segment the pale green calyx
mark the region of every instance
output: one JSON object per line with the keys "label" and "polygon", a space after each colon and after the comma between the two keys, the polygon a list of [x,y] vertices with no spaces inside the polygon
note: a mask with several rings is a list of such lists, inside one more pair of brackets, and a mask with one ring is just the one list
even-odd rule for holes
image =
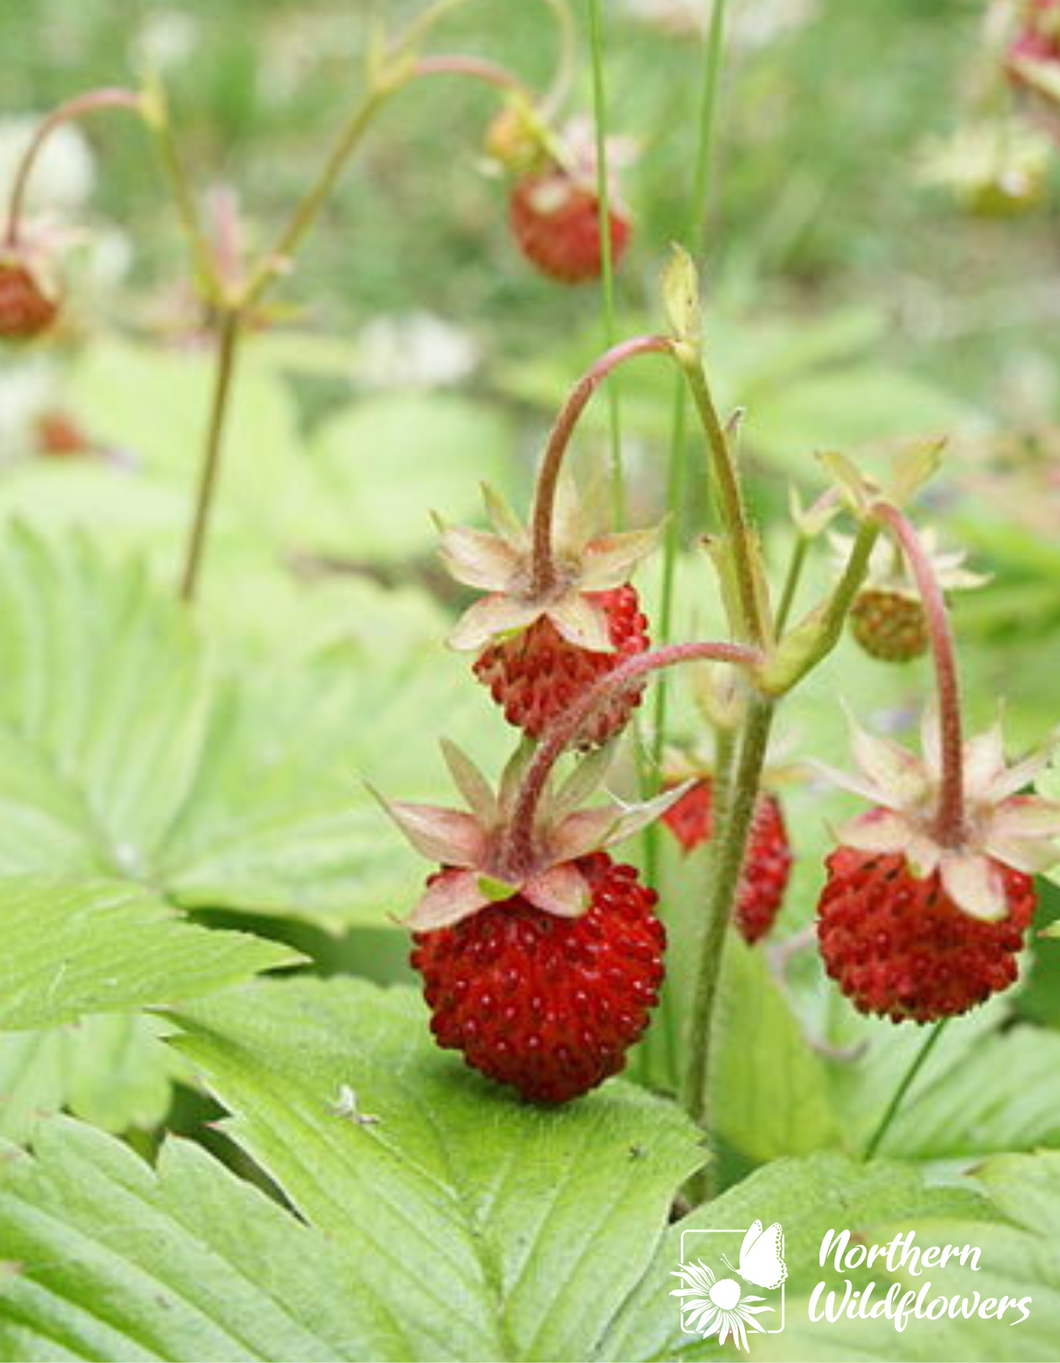
{"label": "pale green calyx", "polygon": [[496,792],[468,756],[450,742],[442,746],[446,762],[469,807],[466,811],[404,801],[390,801],[372,792],[415,850],[442,867],[406,921],[416,933],[452,926],[493,903],[519,895],[541,911],[560,917],[576,917],[588,910],[592,893],[577,860],[632,836],[661,815],[687,790],[687,784],[644,803],[626,804],[616,800],[605,806],[583,808],[580,803],[598,788],[606,776],[610,751],[606,748],[581,760],[565,782],[547,789],[537,809],[532,861],[515,869],[505,860],[510,819],[528,754],[523,744],[517,751]]}
{"label": "pale green calyx", "polygon": [[561,482],[554,515],[552,546],[556,570],[554,579],[543,592],[534,590],[533,549],[530,536],[498,493],[486,490],[486,506],[495,530],[491,532],[439,523],[441,534],[440,556],[449,573],[456,581],[487,593],[466,611],[448,638],[449,646],[459,651],[477,651],[511,633],[524,630],[541,618],[547,618],[563,638],[576,646],[596,652],[613,652],[607,613],[593,595],[625,585],[638,563],[655,549],[660,535],[659,527],[635,531],[593,534],[589,513],[569,482]]}
{"label": "pale green calyx", "polygon": [[940,747],[934,710],[925,714],[920,757],[890,740],[872,736],[852,722],[852,749],[861,774],[852,776],[820,766],[839,785],[869,800],[873,808],[849,821],[838,833],[843,844],[868,852],[901,853],[916,876],[938,873],[948,896],[969,915],[986,920],[1000,920],[1007,910],[1001,865],[1029,874],[1041,873],[1060,859],[1060,803],[1022,792],[1048,762],[1055,741],[1044,750],[1010,767],[1006,761],[1000,724],[966,742],[963,747],[964,825],[959,846],[942,845],[935,833],[942,776],[937,755]]}

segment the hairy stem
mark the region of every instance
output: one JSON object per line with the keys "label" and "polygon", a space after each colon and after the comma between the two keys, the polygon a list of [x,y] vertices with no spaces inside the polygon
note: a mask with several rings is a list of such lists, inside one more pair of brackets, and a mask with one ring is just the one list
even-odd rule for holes
{"label": "hairy stem", "polygon": [[759,574],[758,553],[746,511],[737,463],[734,457],[729,437],[718,416],[700,354],[689,347],[680,344],[674,351],[684,372],[707,439],[714,481],[719,497],[719,507],[726,532],[732,544],[742,627],[748,639],[759,647],[768,645],[770,630],[759,601],[757,583]]}
{"label": "hairy stem", "polygon": [[929,554],[925,549],[916,529],[904,514],[892,505],[880,502],[874,508],[874,514],[885,523],[902,546],[916,581],[931,638],[936,675],[941,747],[941,778],[935,832],[944,847],[959,847],[965,830],[962,717],[956,654],[949,612]]}
{"label": "hairy stem", "polygon": [[239,308],[229,308],[223,313],[219,333],[214,384],[194,515],[189,535],[179,589],[180,599],[190,603],[194,598],[199,578],[220,466],[224,433],[242,324],[242,315]]}
{"label": "hairy stem", "polygon": [[631,657],[600,678],[555,719],[542,738],[522,780],[513,808],[508,843],[503,859],[514,874],[533,862],[536,813],[550,773],[557,759],[576,739],[596,710],[620,695],[635,688],[653,672],[688,662],[711,660],[752,667],[761,661],[760,651],[743,645],[721,642],[695,642],[675,645]]}
{"label": "hairy stem", "polygon": [[292,256],[314,223],[334,188],[350,157],[360,142],[379,110],[396,87],[391,85],[378,85],[372,87],[345,126],[311,189],[299,202],[272,247],[265,255],[246,289],[244,304],[249,307],[256,303],[277,277],[289,269]]}
{"label": "hairy stem", "polygon": [[444,54],[419,59],[414,65],[408,79],[438,75],[459,75],[478,80],[495,88],[516,93],[530,104],[533,100],[533,94],[525,84],[509,69],[486,59],[462,54]]}
{"label": "hairy stem", "polygon": [[732,919],[767,751],[775,702],[762,696],[751,699],[741,739],[739,755],[728,798],[728,810],[722,828],[715,824],[716,847],[712,864],[713,880],[707,910],[698,971],[689,1022],[688,1059],[684,1090],[686,1107],[694,1120],[704,1128],[709,1127],[711,1067],[714,1013],[727,930]]}
{"label": "hairy stem", "polygon": [[867,520],[860,527],[841,577],[826,602],[813,609],[781,642],[778,652],[782,656],[786,645],[801,634],[805,635],[804,646],[796,657],[783,659],[783,667],[767,672],[761,683],[770,694],[780,696],[791,690],[833,650],[838,641],[854,600],[865,578],[873,550],[880,533],[880,525]]}
{"label": "hairy stem", "polygon": [[866,1145],[863,1155],[864,1160],[868,1161],[875,1155],[892,1124],[909,1090],[940,1039],[949,1018],[944,1018],[937,1022],[919,1049],[916,1056],[900,1082],[880,1122]]}
{"label": "hairy stem", "polygon": [[797,536],[792,552],[777,611],[775,626],[777,634],[781,634],[788,621],[805,564],[810,542],[809,537],[801,532],[797,532]]}
{"label": "hairy stem", "polygon": [[[713,0],[709,27],[703,49],[698,130],[686,232],[689,249],[694,253],[703,235],[708,212],[721,56],[723,52],[726,0]],[[670,515],[663,546],[662,579],[656,622],[657,637],[661,644],[668,640],[672,626],[675,569],[680,532],[680,514],[687,474],[686,425],[686,391],[682,376],[677,377],[674,391],[667,484],[667,509]],[[665,739],[669,687],[664,676],[656,688],[652,748],[653,765],[658,768]],[[648,856],[654,861],[656,832],[654,826],[647,831]]]}
{"label": "hairy stem", "polygon": [[22,155],[13,180],[3,241],[6,246],[15,247],[18,243],[20,230],[30,178],[40,154],[50,135],[62,125],[97,111],[120,108],[143,114],[144,110],[141,96],[136,92],[118,87],[103,87],[75,97],[59,105],[40,123]]}
{"label": "hairy stem", "polygon": [[642,336],[623,342],[606,351],[575,384],[561,410],[550,434],[538,475],[532,522],[533,561],[530,590],[533,595],[543,595],[554,585],[556,578],[552,541],[552,520],[560,470],[573,432],[588,402],[605,378],[623,363],[640,355],[672,352],[672,342],[665,336]]}

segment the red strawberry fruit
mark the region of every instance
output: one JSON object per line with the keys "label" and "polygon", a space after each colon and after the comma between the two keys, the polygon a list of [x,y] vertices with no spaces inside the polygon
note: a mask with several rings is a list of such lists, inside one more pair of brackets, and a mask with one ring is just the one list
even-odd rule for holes
{"label": "red strawberry fruit", "polygon": [[407,922],[413,933],[412,965],[422,974],[433,1034],[441,1047],[462,1050],[468,1065],[537,1102],[563,1102],[588,1091],[623,1068],[626,1051],[644,1032],[663,980],[664,929],[655,914],[656,895],[630,866],[616,864],[603,849],[639,830],[668,807],[680,791],[639,806],[577,807],[606,772],[605,754],[584,759],[567,782],[554,792],[550,777],[532,814],[532,836],[520,840],[513,832],[528,755],[522,744],[495,794],[483,776],[459,750],[445,744],[445,759],[472,812],[401,802],[383,804],[415,849],[440,865]]}
{"label": "red strawberry fruit", "polygon": [[999,727],[966,742],[963,749],[963,827],[958,838],[942,839],[937,820],[942,777],[937,761],[938,741],[932,719],[925,730],[922,759],[890,742],[855,731],[855,751],[865,776],[842,782],[873,801],[873,807],[847,824],[840,834],[840,846],[827,860],[828,877],[818,907],[818,940],[827,972],[859,1010],[901,1021],[929,1022],[962,1013],[1015,982],[1019,952],[1036,906],[1032,875],[1047,868],[1059,856],[1054,840],[1060,833],[1060,804],[1019,792],[1049,758],[1045,753],[1008,768]]}
{"label": "red strawberry fruit", "polygon": [[[745,940],[751,945],[769,932],[780,908],[790,874],[792,855],[783,813],[776,797],[767,791],[759,794],[747,849],[735,913],[735,922]],[[713,784],[709,777],[702,777],[663,815],[663,820],[687,853],[708,840],[712,835]]]}
{"label": "red strawberry fruit", "polygon": [[[556,509],[553,539],[553,574],[541,587],[536,586],[533,539],[495,493],[487,492],[487,503],[497,534],[442,525],[441,559],[457,581],[487,593],[468,609],[449,638],[450,647],[478,654],[472,668],[511,723],[535,738],[588,687],[630,657],[648,650],[647,622],[628,578],[636,563],[654,548],[658,533],[652,530],[596,535],[587,527],[584,510],[567,486]],[[643,688],[635,688],[593,713],[576,745],[585,748],[607,742],[622,730],[640,699]]]}
{"label": "red strawberry fruit", "polygon": [[970,915],[948,896],[939,871],[918,879],[902,854],[881,855],[842,846],[827,859],[828,880],[819,905],[818,937],[827,972],[860,1011],[889,1017],[893,1021],[926,1022],[962,1013],[1015,982],[1018,973],[1017,958],[1035,909],[1035,894],[1031,877],[999,863],[994,864],[1004,887],[1005,913],[998,921],[984,921]]}
{"label": "red strawberry fruit", "polygon": [[[630,584],[604,592],[587,594],[587,599],[602,610],[606,618],[611,650],[603,652],[570,645],[545,615],[527,629],[488,647],[473,665],[476,676],[489,687],[496,702],[502,706],[508,722],[538,738],[551,721],[581,693],[626,658],[649,649],[646,617],[640,612],[637,592]],[[624,728],[633,709],[641,703],[641,690],[619,696],[595,713],[582,735],[582,747],[604,743]]]}
{"label": "red strawberry fruit", "polygon": [[591,890],[589,908],[577,918],[559,918],[536,907],[520,894],[494,903],[451,927],[415,935],[411,962],[424,978],[424,997],[432,1011],[431,1028],[440,1046],[462,1050],[469,1065],[498,1082],[512,1084],[526,1099],[560,1103],[591,1089],[623,1067],[625,1053],[646,1028],[663,979],[664,928],[655,915],[656,892],[640,884],[634,868],[616,864],[603,852],[573,862]]}
{"label": "red strawberry fruit", "polygon": [[54,322],[58,312],[58,302],[20,251],[9,249],[0,251],[0,338],[15,341],[32,340],[49,328]]}
{"label": "red strawberry fruit", "polygon": [[[600,203],[595,186],[557,166],[545,172],[523,176],[513,186],[510,199],[510,221],[514,236],[523,254],[544,274],[559,281],[572,284],[599,278],[602,267],[602,232]],[[630,235],[629,219],[619,205],[611,203],[609,217],[612,262],[617,264],[627,247]]]}

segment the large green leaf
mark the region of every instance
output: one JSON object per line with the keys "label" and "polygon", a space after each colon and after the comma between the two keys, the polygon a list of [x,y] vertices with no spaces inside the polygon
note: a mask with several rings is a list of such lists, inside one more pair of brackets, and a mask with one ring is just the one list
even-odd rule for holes
{"label": "large green leaf", "polygon": [[72,1021],[83,1015],[178,1001],[216,990],[261,970],[291,963],[298,958],[290,950],[248,934],[212,931],[183,923],[155,897],[129,884],[103,882],[76,884],[28,878],[0,878],[0,918],[5,948],[0,960],[0,1027],[11,1030],[36,1029]]}
{"label": "large green leaf", "polygon": [[813,1051],[794,1012],[769,973],[764,952],[748,947],[734,931],[726,948],[717,1016],[711,1101],[719,1133],[740,1153],[760,1162],[784,1155],[799,1155],[841,1144],[841,1131],[824,1061]]}
{"label": "large green leaf", "polygon": [[[676,1187],[704,1158],[695,1130],[677,1109],[619,1081],[578,1103],[554,1110],[530,1107],[468,1072],[457,1058],[434,1047],[421,1003],[410,993],[350,983],[287,982],[279,989],[256,989],[179,1015],[190,1035],[177,1043],[235,1117],[228,1128],[310,1222],[326,1232],[339,1250],[360,1265],[367,1287],[385,1301],[418,1300],[416,1356],[578,1358],[587,1353],[652,1257]],[[345,1084],[379,1123],[362,1127],[337,1117],[332,1107]]]}
{"label": "large green leaf", "polygon": [[68,1359],[315,1359],[394,1357],[400,1332],[378,1313],[348,1267],[335,1259],[321,1233],[305,1227],[262,1193],[237,1179],[197,1146],[185,1141],[167,1140],[154,1172],[119,1141],[66,1118],[41,1127],[34,1152],[7,1159],[0,1181],[0,1244],[19,1269],[0,1296],[0,1358],[5,1360]]}
{"label": "large green leaf", "polygon": [[[1013,1028],[1010,1006],[1004,998],[950,1023],[888,1132],[881,1150],[887,1155],[927,1159],[947,1159],[1060,1145],[1060,1038],[1054,1032],[1027,1025]],[[926,1038],[922,1029],[859,1019],[842,1034],[847,1041],[857,1038],[863,1048],[854,1061],[832,1063],[832,1092],[846,1133],[854,1148],[861,1146],[878,1124],[889,1101]]]}
{"label": "large green leaf", "polygon": [[[133,565],[110,566],[80,537],[57,548],[20,531],[0,558],[0,872],[132,879],[180,905],[304,915],[329,924],[385,920],[410,900],[423,871],[357,779],[359,772],[405,796],[438,795],[443,765],[426,761],[437,733],[424,727],[424,716],[445,712],[446,728],[457,739],[473,734],[490,702],[465,676],[465,664],[439,648],[334,646],[326,656],[233,681],[214,664],[188,615]],[[501,724],[485,736],[504,738]]]}
{"label": "large green leaf", "polygon": [[510,436],[506,423],[495,410],[462,397],[411,392],[380,395],[363,401],[331,418],[317,434],[299,478],[292,480],[286,497],[287,536],[301,547],[351,560],[393,562],[433,552],[438,537],[430,515],[434,511],[450,520],[481,517],[479,483],[507,484]]}
{"label": "large green leaf", "polygon": [[12,1141],[26,1142],[41,1121],[65,1107],[77,1116],[107,1130],[121,1132],[132,1128],[149,1129],[163,1120],[171,1100],[170,1076],[179,1069],[177,1058],[160,1040],[161,1023],[151,1016],[128,1013],[86,1016],[76,1025],[0,1035],[0,1136]]}
{"label": "large green leaf", "polygon": [[[676,1108],[618,1080],[578,1103],[554,1110],[527,1105],[482,1081],[432,1044],[422,1007],[412,994],[347,982],[289,981],[181,1013],[181,1049],[234,1114],[226,1129],[263,1167],[308,1225],[245,1186],[196,1148],[172,1140],[163,1149],[156,1174],[112,1140],[66,1120],[40,1128],[35,1155],[11,1160],[0,1179],[0,1244],[22,1271],[0,1296],[0,1358],[111,1358],[576,1359],[590,1356],[657,1253],[673,1194],[704,1157],[696,1131]],[[337,1103],[346,1085],[374,1120],[362,1125]]]}

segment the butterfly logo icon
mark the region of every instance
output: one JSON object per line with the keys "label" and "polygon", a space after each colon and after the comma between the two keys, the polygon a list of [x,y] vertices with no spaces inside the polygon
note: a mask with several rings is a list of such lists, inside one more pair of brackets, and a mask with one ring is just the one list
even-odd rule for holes
{"label": "butterfly logo icon", "polygon": [[756,1219],[745,1232],[740,1251],[738,1266],[734,1266],[725,1255],[720,1256],[727,1267],[745,1281],[761,1288],[772,1290],[780,1287],[787,1277],[787,1267],[783,1260],[784,1240],[783,1231],[779,1221],[764,1229],[761,1219]]}

